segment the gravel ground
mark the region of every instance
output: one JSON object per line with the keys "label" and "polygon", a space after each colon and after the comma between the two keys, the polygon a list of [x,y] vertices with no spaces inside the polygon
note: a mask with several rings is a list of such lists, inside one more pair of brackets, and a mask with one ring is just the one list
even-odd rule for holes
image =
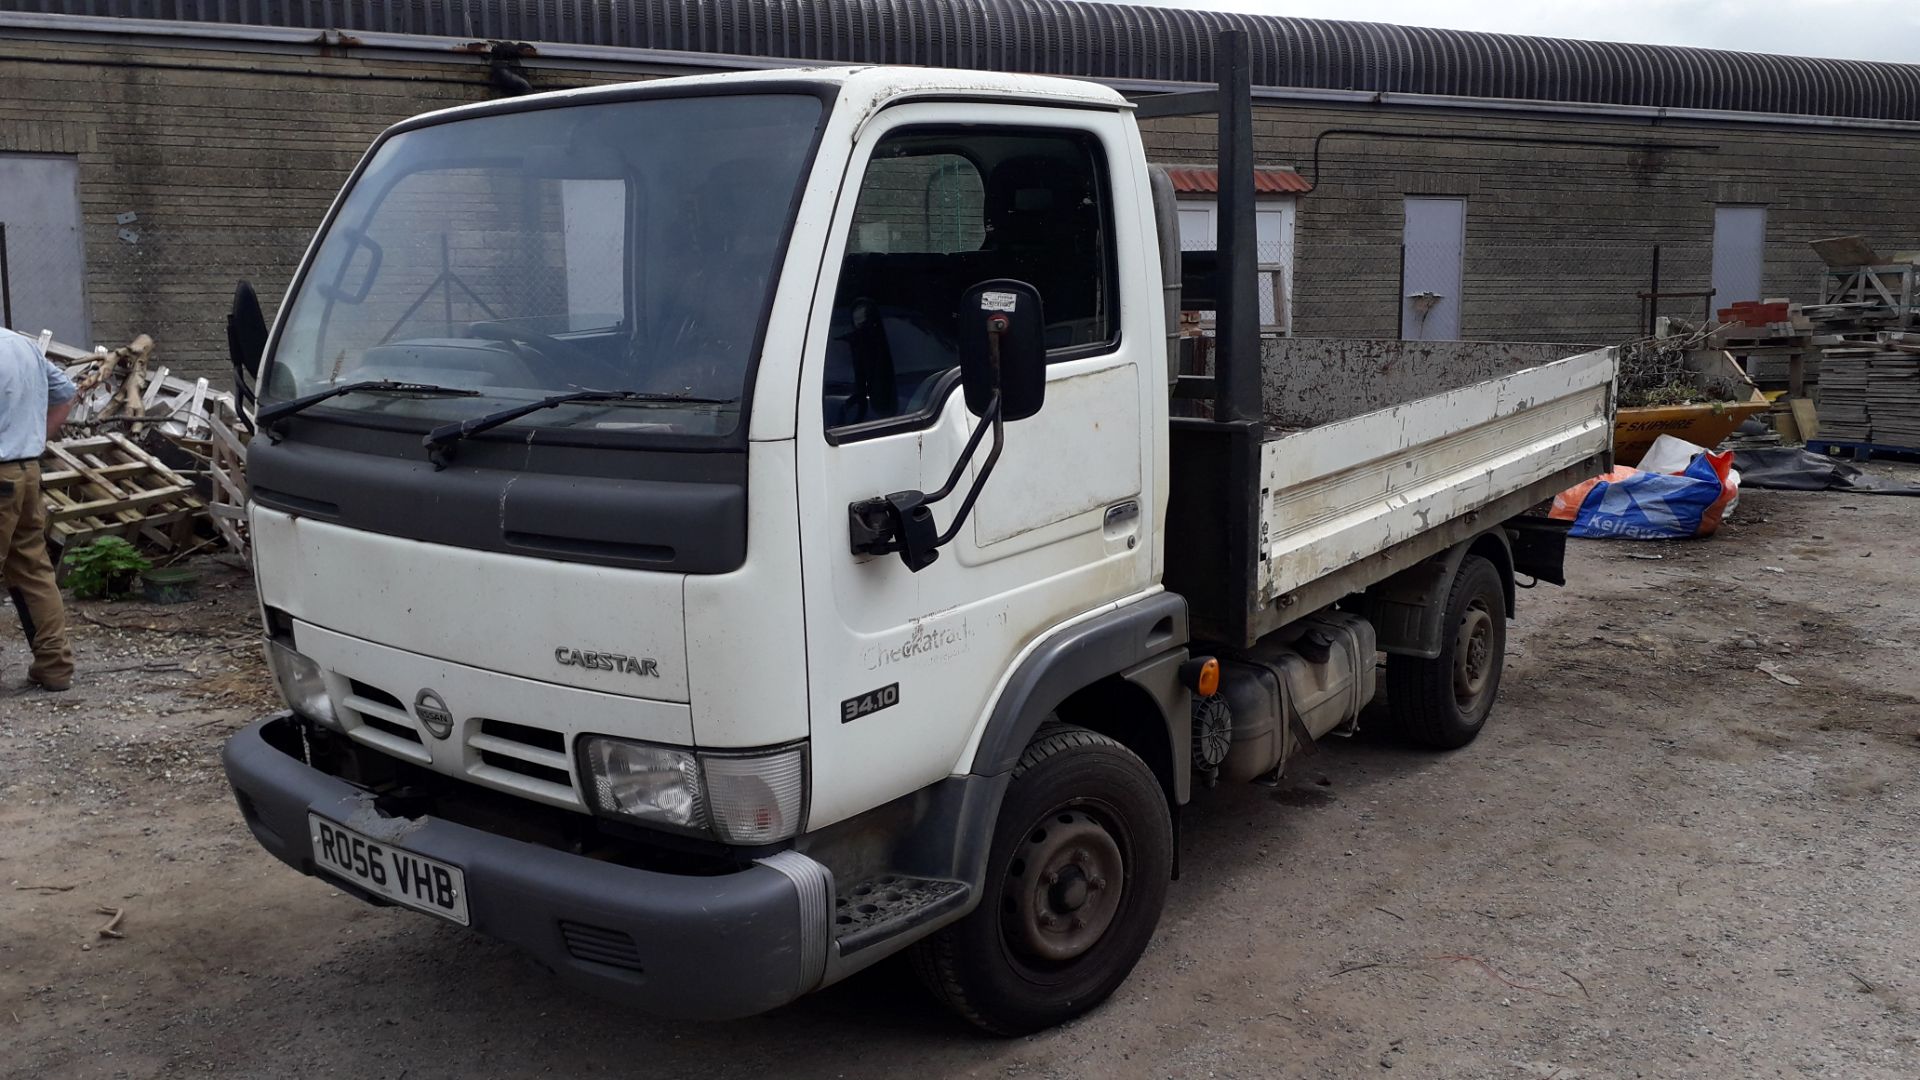
{"label": "gravel ground", "polygon": [[[566,992],[521,955],[425,917],[367,907],[282,866],[254,847],[220,781],[219,741],[261,707],[262,672],[249,649],[253,605],[244,576],[211,563],[206,599],[191,609],[85,604],[77,636],[84,668],[74,693],[0,697],[0,1074],[20,1077],[617,1075],[675,1077],[1357,1077],[1847,1077],[1920,1077],[1920,847],[1914,843],[1920,740],[1919,500],[1750,491],[1722,535],[1701,543],[1575,543],[1568,587],[1524,593],[1500,704],[1484,737],[1463,752],[1427,756],[1366,735],[1327,743],[1276,787],[1203,792],[1183,818],[1184,862],[1157,939],[1121,993],[1087,1018],[1038,1036],[1005,1042],[974,1035],[921,996],[904,966],[893,963],[766,1017],[726,1024],[663,1023]],[[123,939],[101,938],[102,907],[124,909]],[[18,639],[0,637],[9,672],[20,672]]]}

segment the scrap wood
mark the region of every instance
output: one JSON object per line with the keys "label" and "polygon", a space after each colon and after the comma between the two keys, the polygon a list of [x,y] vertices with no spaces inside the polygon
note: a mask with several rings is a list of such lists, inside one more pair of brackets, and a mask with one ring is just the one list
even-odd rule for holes
{"label": "scrap wood", "polygon": [[126,346],[89,357],[81,353],[67,371],[80,393],[69,422],[82,429],[106,423],[153,424],[171,439],[204,440],[213,417],[222,412],[233,414],[236,401],[231,393],[214,389],[206,378],[188,380],[173,375],[166,366],[152,364],[154,344],[150,337],[142,334]]}
{"label": "scrap wood", "polygon": [[221,412],[210,417],[208,448],[208,474],[211,485],[209,511],[215,528],[232,549],[247,557],[250,551],[250,538],[246,510],[247,497],[246,454],[244,442]]}
{"label": "scrap wood", "polygon": [[97,934],[103,938],[121,939],[125,936],[118,928],[125,917],[125,908],[116,907],[98,906],[95,911],[100,914],[110,916],[108,923],[98,929]]}
{"label": "scrap wood", "polygon": [[65,892],[73,890],[76,886],[71,884],[65,885],[42,884],[15,885],[15,891],[36,891]]}

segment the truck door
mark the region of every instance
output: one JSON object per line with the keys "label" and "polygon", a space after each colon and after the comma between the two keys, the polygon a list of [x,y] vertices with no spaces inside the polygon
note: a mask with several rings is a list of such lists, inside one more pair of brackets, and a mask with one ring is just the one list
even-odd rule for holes
{"label": "truck door", "polygon": [[[1160,513],[1153,470],[1164,458],[1165,371],[1155,363],[1151,237],[1137,135],[1119,113],[976,103],[901,104],[881,113],[859,136],[836,211],[806,345],[796,432],[814,761],[812,828],[949,775],[966,749],[975,724],[1020,650],[1048,628],[1150,588]],[[848,504],[903,489],[937,490],[945,480],[976,424],[959,391],[957,301],[970,286],[998,277],[1025,281],[1041,294],[1049,349],[1048,398],[1040,414],[1005,426],[1005,449],[968,522],[934,564],[914,574],[895,556],[854,555],[849,548]],[[932,509],[941,530],[951,522],[973,475]]]}

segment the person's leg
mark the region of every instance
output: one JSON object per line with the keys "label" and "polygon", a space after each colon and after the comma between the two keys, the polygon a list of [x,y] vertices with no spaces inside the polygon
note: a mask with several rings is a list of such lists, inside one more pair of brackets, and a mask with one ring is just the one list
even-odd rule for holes
{"label": "person's leg", "polygon": [[[0,567],[11,548],[12,537],[17,524],[21,499],[21,481],[24,470],[20,465],[0,464]],[[17,590],[8,588],[9,595],[19,619],[24,639],[30,649],[34,634],[31,617],[25,596]]]}
{"label": "person's leg", "polygon": [[38,462],[18,466],[0,466],[0,485],[10,481],[14,491],[0,516],[0,535],[6,539],[4,562],[0,566],[9,590],[25,600],[25,611],[31,624],[31,645],[34,658],[28,673],[30,680],[51,689],[64,689],[70,685],[75,666],[67,638],[63,603],[46,544],[47,519],[40,490]]}

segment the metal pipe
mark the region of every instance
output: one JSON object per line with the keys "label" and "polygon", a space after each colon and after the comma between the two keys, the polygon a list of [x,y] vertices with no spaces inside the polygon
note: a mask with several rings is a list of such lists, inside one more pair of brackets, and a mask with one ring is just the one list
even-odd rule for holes
{"label": "metal pipe", "polygon": [[7,227],[5,222],[0,222],[0,325],[13,330],[13,314],[11,300],[11,277],[8,256]]}
{"label": "metal pipe", "polygon": [[1645,334],[1649,337],[1653,336],[1657,319],[1661,284],[1661,246],[1657,243],[1652,245],[1651,262],[1651,276],[1650,297],[1647,308]]}
{"label": "metal pipe", "polygon": [[1217,253],[1217,292],[1215,372],[1216,384],[1215,419],[1223,421],[1257,421],[1262,417],[1257,267],[1257,228],[1255,203],[1250,44],[1245,31],[1223,31],[1215,37],[1214,66],[1219,85]]}

